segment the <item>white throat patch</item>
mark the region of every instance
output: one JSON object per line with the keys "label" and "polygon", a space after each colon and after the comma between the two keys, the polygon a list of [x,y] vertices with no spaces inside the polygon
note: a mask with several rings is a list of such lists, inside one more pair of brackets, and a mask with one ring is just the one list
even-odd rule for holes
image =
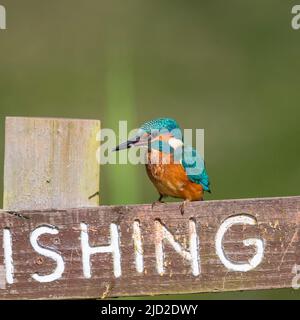
{"label": "white throat patch", "polygon": [[183,144],[183,142],[179,139],[174,138],[170,138],[168,141],[169,145],[174,149],[178,149],[177,148],[182,146]]}

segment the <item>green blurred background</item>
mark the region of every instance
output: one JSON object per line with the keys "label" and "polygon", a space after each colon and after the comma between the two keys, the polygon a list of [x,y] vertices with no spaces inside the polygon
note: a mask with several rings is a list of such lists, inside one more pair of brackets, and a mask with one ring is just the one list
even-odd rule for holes
{"label": "green blurred background", "polygon": [[[280,0],[200,0],[196,1],[160,0],[110,1],[90,0],[84,1],[72,0],[34,1],[0,0],[7,10],[7,30],[0,32],[0,179],[3,181],[4,116],[45,116],[101,119],[103,127],[118,129],[118,120],[128,120],[130,127],[135,128],[141,123],[152,118],[166,116],[176,118],[183,128],[205,128],[205,155],[208,171],[212,181],[212,194],[206,199],[217,199],[299,195],[300,165],[299,135],[300,97],[299,76],[300,32],[291,28],[291,9],[296,1]],[[144,166],[122,165],[107,165],[101,167],[101,204],[108,204],[152,202],[158,196],[145,174]],[[299,292],[292,290],[275,290],[269,291],[190,295],[177,297],[202,299],[221,298],[300,298]]]}

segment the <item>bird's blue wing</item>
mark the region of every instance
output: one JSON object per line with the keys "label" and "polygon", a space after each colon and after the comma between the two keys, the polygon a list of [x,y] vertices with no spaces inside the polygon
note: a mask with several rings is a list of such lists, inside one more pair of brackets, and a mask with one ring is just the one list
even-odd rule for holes
{"label": "bird's blue wing", "polygon": [[205,163],[201,156],[200,156],[196,150],[189,146],[185,146],[181,149],[180,153],[175,154],[175,158],[180,159],[180,161],[185,170],[190,181],[202,185],[203,189],[206,191],[210,192],[210,184],[209,177],[206,170],[205,165]]}

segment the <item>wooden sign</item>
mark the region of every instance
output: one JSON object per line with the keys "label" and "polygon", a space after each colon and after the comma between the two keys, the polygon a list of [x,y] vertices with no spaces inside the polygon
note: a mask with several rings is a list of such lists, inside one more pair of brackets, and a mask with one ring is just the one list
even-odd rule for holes
{"label": "wooden sign", "polygon": [[300,276],[299,237],[300,197],[194,202],[186,206],[184,217],[180,212],[178,203],[156,205],[152,210],[151,205],[119,206],[99,206],[99,165],[97,158],[100,145],[99,137],[100,121],[44,118],[13,118],[6,118],[4,190],[4,210],[0,212],[0,299],[29,299],[102,298],[115,296],[148,295],[174,293],[187,293],[292,287],[297,288]]}
{"label": "wooden sign", "polygon": [[153,209],[148,205],[122,206],[107,206],[61,210],[55,210],[11,212],[3,211],[0,216],[0,299],[18,299],[101,298],[117,296],[165,294],[170,293],[186,293],[292,287],[298,279],[297,264],[300,264],[299,245],[300,197],[195,202],[187,205],[184,216],[181,216],[178,203],[157,205]]}

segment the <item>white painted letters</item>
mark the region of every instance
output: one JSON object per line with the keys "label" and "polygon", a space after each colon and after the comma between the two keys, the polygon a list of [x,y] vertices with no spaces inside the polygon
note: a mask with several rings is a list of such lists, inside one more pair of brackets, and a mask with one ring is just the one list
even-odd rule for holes
{"label": "white painted letters", "polygon": [[295,275],[292,280],[292,287],[294,290],[298,290],[300,288],[300,284],[298,282],[300,278],[300,265],[295,264],[292,269],[292,273],[296,274]]}
{"label": "white painted letters", "polygon": [[42,276],[36,273],[32,275],[33,279],[34,279],[39,282],[51,282],[61,278],[62,275],[64,271],[64,263],[63,259],[60,254],[54,251],[41,247],[38,242],[38,238],[43,234],[50,234],[54,235],[58,234],[58,230],[53,226],[43,226],[39,227],[33,231],[30,237],[30,242],[35,251],[40,254],[46,257],[53,259],[57,264],[57,266],[55,270],[52,274]]}
{"label": "white painted letters", "polygon": [[8,229],[4,229],[3,232],[3,241],[4,257],[5,271],[6,275],[6,279],[7,283],[12,284],[13,282],[13,275],[14,271],[12,255],[12,240],[11,231]]}
{"label": "white painted letters", "polygon": [[156,264],[157,272],[161,275],[163,275],[165,271],[164,268],[164,251],[163,244],[164,240],[168,241],[172,246],[175,250],[178,253],[185,259],[191,262],[192,270],[192,274],[197,277],[200,273],[199,254],[198,244],[199,246],[199,240],[198,236],[196,232],[196,223],[192,220],[189,221],[189,247],[190,251],[185,251],[179,243],[175,241],[174,236],[162,225],[160,221],[156,220],[155,223],[155,244],[156,260]]}
{"label": "white painted letters", "polygon": [[134,243],[135,263],[137,272],[142,273],[144,269],[143,254],[142,236],[141,234],[140,225],[139,221],[134,221],[133,226],[133,239]]}
{"label": "white painted letters", "polygon": [[118,226],[112,223],[110,226],[110,232],[111,244],[106,246],[90,247],[89,242],[88,227],[86,223],[81,223],[81,241],[82,255],[83,273],[86,278],[91,278],[91,274],[90,255],[98,253],[112,253],[113,257],[113,265],[114,275],[116,278],[121,276],[121,258],[119,244],[119,239]]}
{"label": "white painted letters", "polygon": [[219,257],[221,261],[227,269],[234,271],[246,272],[251,270],[258,266],[262,261],[264,254],[264,244],[263,240],[254,238],[250,238],[242,241],[245,246],[256,246],[257,250],[255,255],[249,260],[249,263],[240,264],[232,262],[226,258],[222,244],[223,238],[228,229],[233,225],[238,224],[244,224],[255,225],[256,223],[255,219],[249,216],[245,215],[237,215],[239,216],[234,216],[227,219],[222,223],[216,235],[215,240],[216,252]]}
{"label": "white painted letters", "polygon": [[[165,275],[165,250],[164,246],[166,242],[184,259],[190,264],[191,272],[194,277],[201,275],[199,230],[193,218],[188,221],[189,226],[188,235],[188,245],[181,244],[167,228],[158,220],[154,221],[154,229],[150,231],[149,241],[154,245],[155,249],[156,270],[158,274]],[[257,220],[253,217],[244,214],[228,217],[220,226],[215,237],[215,245],[216,253],[226,268],[231,271],[246,272],[255,268],[262,262],[264,255],[264,240],[257,238],[249,238],[242,241],[245,246],[255,246],[256,252],[247,263],[241,263],[232,261],[226,257],[223,246],[223,240],[226,233],[233,225],[241,224],[244,225],[255,225]],[[121,266],[120,237],[118,225],[114,223],[110,223],[110,244],[99,246],[90,246],[88,227],[87,223],[80,223],[80,236],[79,243],[74,243],[74,247],[78,246],[81,242],[83,276],[88,279],[92,277],[91,255],[105,253],[111,254],[113,259],[113,273],[116,278],[121,277],[122,273]],[[56,235],[60,232],[54,225],[44,225],[36,228],[29,236],[29,240],[33,248],[38,254],[51,259],[56,262],[56,268],[52,273],[44,275],[36,273],[32,274],[32,278],[38,282],[44,283],[54,281],[61,278],[65,269],[65,263],[61,254],[50,248],[42,246],[38,241],[41,235],[46,234]],[[132,262],[137,273],[143,274],[145,269],[143,235],[139,220],[134,220],[132,226],[132,235],[133,247],[131,247],[132,253]],[[12,232],[8,227],[3,230],[3,251],[6,283],[13,284],[17,275],[13,263],[13,253]],[[298,269],[295,269],[296,276],[294,282],[297,283],[299,276]]]}

